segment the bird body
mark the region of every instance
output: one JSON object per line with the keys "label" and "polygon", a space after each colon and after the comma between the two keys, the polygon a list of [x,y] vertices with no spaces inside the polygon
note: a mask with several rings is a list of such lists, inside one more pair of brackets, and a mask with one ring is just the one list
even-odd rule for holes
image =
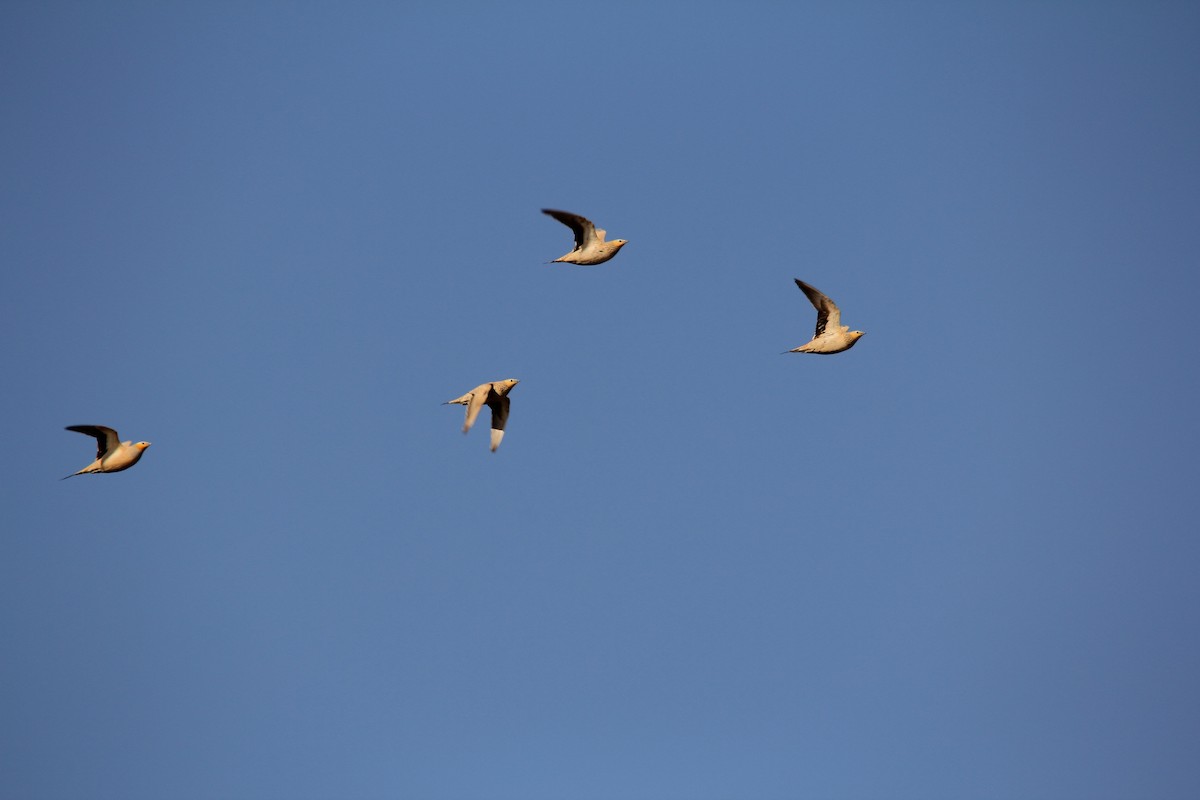
{"label": "bird body", "polygon": [[840,309],[831,299],[815,288],[798,279],[794,279],[796,284],[805,294],[818,312],[814,337],[807,343],[786,352],[793,352],[817,354],[834,354],[850,349],[864,333],[863,331],[851,331],[848,326],[840,325]]}
{"label": "bird body", "polygon": [[588,266],[603,263],[611,259],[628,241],[621,239],[605,242],[606,231],[595,227],[591,221],[581,216],[568,212],[550,209],[542,209],[543,212],[571,228],[575,238],[576,249],[548,263],[562,262]]}
{"label": "bird body", "polygon": [[116,431],[104,426],[81,425],[77,426],[69,426],[65,429],[94,437],[97,441],[97,457],[92,463],[77,472],[64,477],[64,479],[77,475],[84,474],[117,472],[127,469],[137,463],[150,443],[143,441],[135,443],[131,441],[121,442]]}
{"label": "bird body", "polygon": [[508,394],[519,381],[515,378],[481,384],[467,393],[443,404],[461,404],[466,406],[466,415],[463,430],[464,435],[471,429],[482,407],[486,404],[491,411],[492,417],[490,450],[495,453],[503,438],[510,405]]}

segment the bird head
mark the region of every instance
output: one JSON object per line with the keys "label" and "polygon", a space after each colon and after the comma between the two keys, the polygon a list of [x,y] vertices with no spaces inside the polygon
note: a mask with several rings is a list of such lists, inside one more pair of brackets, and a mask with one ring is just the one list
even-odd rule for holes
{"label": "bird head", "polygon": [[497,383],[496,388],[500,394],[506,394],[519,383],[519,380],[510,378]]}
{"label": "bird head", "polygon": [[144,450],[152,444],[150,442],[143,441],[137,442],[134,446],[140,450]]}
{"label": "bird head", "polygon": [[626,244],[628,243],[627,240],[621,239],[611,240],[610,244],[614,246],[618,250]]}

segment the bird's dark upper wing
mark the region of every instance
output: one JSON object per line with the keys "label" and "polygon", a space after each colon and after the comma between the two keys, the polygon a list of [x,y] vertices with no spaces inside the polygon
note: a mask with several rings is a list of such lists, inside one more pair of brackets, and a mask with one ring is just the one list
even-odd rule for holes
{"label": "bird's dark upper wing", "polygon": [[499,395],[494,393],[489,397],[488,404],[492,414],[492,422],[491,426],[493,430],[503,431],[509,414],[510,400],[507,395]]}
{"label": "bird's dark upper wing", "polygon": [[77,432],[93,437],[97,440],[97,458],[103,458],[105,454],[116,448],[120,443],[119,437],[116,431],[104,426],[81,425],[77,426],[67,426],[66,430]]}
{"label": "bird's dark upper wing", "polygon": [[840,328],[840,311],[835,303],[820,291],[798,279],[794,279],[796,284],[804,293],[818,312],[814,338],[819,337],[826,331],[827,327],[835,329]]}
{"label": "bird's dark upper wing", "polygon": [[507,395],[503,395],[493,392],[489,397],[488,404],[492,413],[490,444],[491,451],[495,453],[503,438],[510,405],[510,401]]}
{"label": "bird's dark upper wing", "polygon": [[552,217],[571,228],[574,234],[577,249],[583,248],[595,235],[595,228],[592,222],[581,216],[560,210],[548,209],[542,209],[542,212]]}

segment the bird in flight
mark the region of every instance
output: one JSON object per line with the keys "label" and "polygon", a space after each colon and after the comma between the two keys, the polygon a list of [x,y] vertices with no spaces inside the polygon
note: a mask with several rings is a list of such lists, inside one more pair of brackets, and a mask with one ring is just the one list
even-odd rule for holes
{"label": "bird in flight", "polygon": [[121,442],[117,433],[114,429],[103,426],[90,425],[66,426],[66,430],[77,432],[93,437],[97,442],[97,455],[95,461],[82,469],[62,479],[82,474],[118,472],[127,469],[137,463],[151,443],[143,441],[137,442],[127,441]]}
{"label": "bird in flight", "polygon": [[564,262],[580,265],[595,265],[605,262],[614,257],[627,242],[623,239],[616,239],[610,242],[605,242],[606,231],[598,228],[589,220],[581,216],[564,211],[549,209],[542,209],[543,213],[551,216],[573,230],[575,241],[575,249],[570,252],[548,263]]}
{"label": "bird in flight", "polygon": [[851,331],[848,326],[841,325],[839,308],[831,299],[814,287],[796,278],[795,283],[803,291],[817,311],[817,319],[814,337],[808,343],[785,352],[802,353],[831,354],[849,350],[864,335],[864,331]]}
{"label": "bird in flight", "polygon": [[487,405],[491,412],[491,451],[495,453],[503,438],[510,405],[509,393],[519,381],[511,378],[504,380],[481,384],[465,394],[443,404],[461,404],[467,406],[463,434],[467,433],[473,425],[483,405]]}

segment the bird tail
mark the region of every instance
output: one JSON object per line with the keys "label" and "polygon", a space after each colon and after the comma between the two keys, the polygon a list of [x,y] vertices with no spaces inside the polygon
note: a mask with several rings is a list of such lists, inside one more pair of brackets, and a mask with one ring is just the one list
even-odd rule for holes
{"label": "bird tail", "polygon": [[97,469],[92,469],[86,468],[71,474],[64,477],[59,480],[65,480],[68,478],[73,477],[77,475],[90,474],[94,474],[103,472],[103,468]]}

